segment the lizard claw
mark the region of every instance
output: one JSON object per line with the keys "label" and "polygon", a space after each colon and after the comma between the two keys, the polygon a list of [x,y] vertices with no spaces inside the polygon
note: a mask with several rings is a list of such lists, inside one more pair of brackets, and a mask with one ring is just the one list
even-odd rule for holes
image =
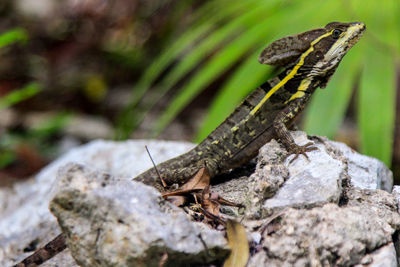
{"label": "lizard claw", "polygon": [[310,142],[306,144],[301,146],[297,145],[294,146],[289,149],[289,154],[285,156],[284,160],[286,160],[291,154],[295,154],[295,156],[290,160],[289,164],[290,164],[300,156],[298,155],[303,155],[308,161],[309,159],[306,153],[311,151],[318,150],[318,148],[311,145],[314,143]]}

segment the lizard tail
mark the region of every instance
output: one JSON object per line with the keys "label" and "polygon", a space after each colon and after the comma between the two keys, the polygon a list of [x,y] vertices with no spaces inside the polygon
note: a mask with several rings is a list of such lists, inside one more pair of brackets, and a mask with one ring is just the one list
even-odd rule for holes
{"label": "lizard tail", "polygon": [[31,267],[39,265],[43,263],[51,258],[66,248],[66,243],[64,234],[61,233],[55,238],[48,243],[43,247],[36,251],[31,255],[19,263],[13,266],[14,267]]}

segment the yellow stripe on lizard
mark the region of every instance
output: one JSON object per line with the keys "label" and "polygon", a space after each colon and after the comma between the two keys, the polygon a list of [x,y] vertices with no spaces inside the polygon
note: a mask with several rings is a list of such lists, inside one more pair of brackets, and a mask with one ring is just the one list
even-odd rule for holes
{"label": "yellow stripe on lizard", "polygon": [[304,63],[304,61],[307,55],[309,55],[313,50],[314,52],[314,45],[320,41],[322,39],[332,34],[333,30],[323,35],[322,35],[310,43],[310,48],[301,55],[299,62],[292,70],[289,74],[270,90],[264,97],[257,105],[257,106],[252,109],[254,110],[251,110],[250,115],[254,115],[261,107],[271,96],[273,94],[295,76],[298,70]]}
{"label": "yellow stripe on lizard", "polygon": [[293,100],[297,98],[300,98],[304,96],[305,94],[305,92],[311,83],[311,78],[307,79],[304,79],[302,80],[300,85],[297,90],[296,93],[293,94],[290,99],[285,102],[285,104],[286,104]]}

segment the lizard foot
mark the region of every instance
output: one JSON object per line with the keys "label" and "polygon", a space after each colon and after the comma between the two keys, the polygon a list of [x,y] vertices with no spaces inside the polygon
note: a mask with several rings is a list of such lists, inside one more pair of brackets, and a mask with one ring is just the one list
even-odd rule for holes
{"label": "lizard foot", "polygon": [[306,153],[311,151],[318,150],[318,148],[311,145],[314,143],[310,142],[306,144],[301,146],[297,145],[292,146],[289,150],[289,154],[285,156],[284,160],[286,160],[286,158],[293,154],[295,154],[295,156],[290,160],[289,164],[290,164],[295,160],[297,159],[299,155],[303,155],[308,161],[309,159]]}

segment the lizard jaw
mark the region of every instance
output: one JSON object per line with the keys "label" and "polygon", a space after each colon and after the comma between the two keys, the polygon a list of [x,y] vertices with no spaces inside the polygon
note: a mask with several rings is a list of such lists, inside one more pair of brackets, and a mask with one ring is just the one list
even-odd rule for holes
{"label": "lizard jaw", "polygon": [[333,65],[338,64],[343,57],[348,51],[351,48],[356,44],[361,37],[366,28],[365,24],[360,22],[356,22],[351,24],[347,29],[340,37],[332,46],[325,55],[324,60],[326,62],[332,62]]}

